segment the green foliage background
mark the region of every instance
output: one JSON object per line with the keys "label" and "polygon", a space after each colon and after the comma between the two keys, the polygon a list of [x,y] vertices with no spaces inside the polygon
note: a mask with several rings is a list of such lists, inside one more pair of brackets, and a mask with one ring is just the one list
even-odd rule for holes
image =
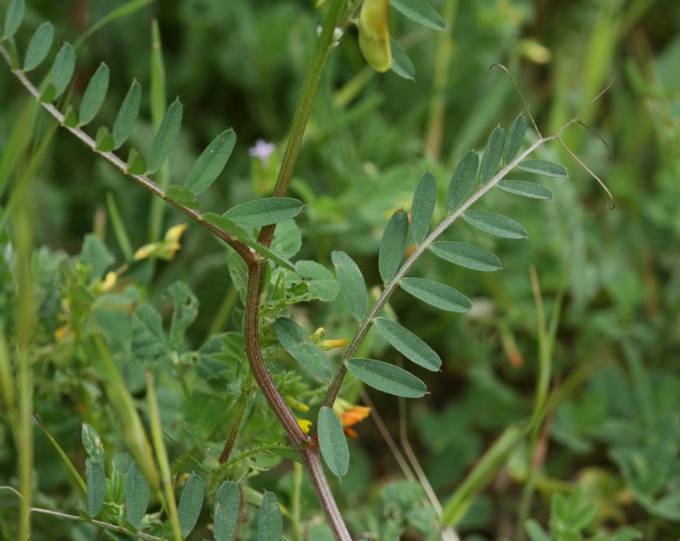
{"label": "green foliage background", "polygon": [[[547,424],[545,465],[538,477],[530,516],[559,539],[560,521],[587,503],[596,510],[584,530],[632,526],[647,540],[678,540],[680,533],[680,212],[680,4],[673,0],[444,0],[431,3],[441,12],[455,5],[448,82],[443,91],[441,151],[427,154],[441,36],[393,14],[390,31],[407,51],[416,68],[415,81],[373,73],[364,63],[352,29],[330,58],[290,191],[307,205],[299,221],[303,244],[297,259],[312,259],[330,267],[330,251],[341,248],[358,261],[370,286],[378,283],[377,246],[390,212],[409,205],[419,177],[428,168],[438,177],[441,202],[449,176],[467,148],[481,148],[496,123],[510,124],[522,105],[503,73],[486,68],[502,61],[515,76],[543,132],[553,133],[612,78],[612,90],[583,118],[609,143],[609,151],[592,132],[575,125],[566,138],[615,194],[614,208],[595,182],[556,145],[540,151],[540,157],[569,164],[570,179],[552,184],[556,198],[544,204],[493,192],[478,207],[516,217],[530,233],[528,242],[493,240],[460,223],[446,238],[471,241],[498,254],[505,270],[490,275],[461,270],[429,256],[418,264],[419,275],[463,286],[475,304],[469,316],[440,313],[397,292],[390,305],[401,321],[435,348],[445,362],[439,375],[416,369],[432,394],[408,406],[409,437],[435,490],[445,502],[480,455],[508,425],[531,414],[537,362],[537,323],[528,268],[535,267],[549,314],[562,280],[565,295],[553,357],[555,387],[580,370],[588,377],[565,398]],[[226,170],[211,191],[200,196],[202,210],[220,212],[240,202],[270,194],[297,96],[312,53],[319,16],[311,0],[162,0],[93,34],[80,48],[73,95],[78,97],[101,60],[111,67],[111,88],[100,117],[110,122],[134,77],[145,87],[142,118],[148,119],[150,23],[153,14],[160,20],[169,102],[178,94],[186,108],[182,136],[171,160],[170,181],[181,183],[201,149],[226,126],[233,126],[239,140]],[[183,236],[181,252],[170,262],[134,265],[129,274],[134,285],[105,302],[154,305],[168,325],[190,309],[186,337],[180,320],[173,347],[149,350],[151,357],[180,352],[208,383],[180,382],[168,371],[156,383],[174,472],[203,471],[213,485],[224,478],[249,479],[254,502],[268,488],[287,506],[295,473],[281,458],[291,456],[278,425],[246,374],[239,336],[241,304],[226,266],[227,252],[193,225]],[[115,268],[125,261],[106,216],[106,193],[114,196],[135,249],[148,242],[150,196],[84,149],[78,141],[59,130],[30,186],[36,234],[40,310],[34,363],[36,411],[82,473],[86,459],[79,439],[83,420],[96,427],[111,458],[123,448],[111,411],[104,403],[94,362],[75,345],[52,338],[62,322],[62,299],[90,311],[83,283],[102,276],[110,254]],[[348,477],[334,486],[351,525],[384,539],[429,539],[434,533],[431,512],[418,485],[405,481],[376,427],[368,420],[359,426]],[[517,519],[517,505],[527,474],[527,447],[522,445],[458,525],[464,540],[510,539]],[[57,42],[71,40],[123,1],[96,0],[30,1],[20,42],[44,19],[54,22]],[[70,511],[78,508],[77,493],[53,445],[36,429],[36,505]],[[309,333],[322,325],[332,338],[351,337],[355,326],[339,302],[328,305],[302,304],[294,312]],[[9,135],[29,100],[8,69],[0,69],[0,152],[6,152]],[[34,539],[104,539],[94,528],[36,516]],[[313,405],[320,393],[280,358],[273,369],[284,394]],[[215,462],[240,403],[239,392],[248,398],[247,420],[232,464],[220,470]],[[6,229],[0,232],[0,324],[10,326],[13,298]],[[0,421],[0,482],[15,483],[15,447],[7,424]],[[310,488],[305,481],[302,507],[310,541],[328,539]],[[12,539],[16,500],[0,492],[0,537]],[[392,432],[398,434],[400,415],[396,399],[375,395],[376,405]],[[248,149],[260,138],[278,146],[268,164],[249,156]],[[152,139],[152,125],[144,119],[133,134],[133,144],[146,151]],[[125,376],[133,397],[143,397],[143,373],[132,368]],[[361,351],[388,356],[386,345],[371,335]],[[81,253],[84,237],[93,232],[82,251],[83,266],[62,266],[66,258]],[[208,538],[206,511],[192,539]],[[552,497],[579,487],[580,501]],[[48,133],[47,119],[39,116],[37,134]],[[168,209],[167,227],[183,220]],[[151,314],[135,315],[154,330]],[[182,384],[193,389],[177,403]],[[345,397],[358,401],[355,387]],[[215,331],[227,333],[204,342]]]}

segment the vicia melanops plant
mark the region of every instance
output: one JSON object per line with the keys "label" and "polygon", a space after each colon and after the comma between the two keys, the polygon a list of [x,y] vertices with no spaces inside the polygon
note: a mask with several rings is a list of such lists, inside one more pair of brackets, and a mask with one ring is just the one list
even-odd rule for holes
{"label": "vicia melanops plant", "polygon": [[[193,164],[182,185],[170,185],[164,171],[176,145],[182,125],[183,107],[179,100],[154,111],[156,130],[147,154],[130,147],[124,160],[117,154],[128,141],[140,113],[142,87],[136,80],[131,84],[111,127],[101,125],[92,135],[88,132],[106,99],[111,73],[102,63],[89,80],[78,106],[69,105],[68,89],[76,69],[76,47],[63,43],[38,83],[33,83],[28,74],[41,68],[53,47],[54,31],[48,22],[39,25],[23,51],[14,41],[25,11],[24,0],[12,0],[6,12],[0,52],[19,82],[58,124],[116,169],[208,231],[232,250],[228,270],[243,302],[242,333],[232,333],[224,342],[237,358],[244,350],[251,375],[242,377],[226,443],[211,463],[207,456],[201,471],[189,474],[176,504],[174,474],[188,469],[167,454],[153,372],[160,362],[180,371],[190,354],[182,351],[182,337],[198,312],[197,300],[184,284],[175,284],[166,291],[174,306],[169,336],[165,333],[159,313],[149,304],[139,304],[132,314],[121,316],[132,331],[118,342],[113,320],[95,316],[75,334],[98,367],[100,381],[123,432],[130,457],[106,461],[106,451],[96,430],[84,423],[82,438],[87,457],[84,479],[65,455],[65,460],[84,495],[84,518],[55,511],[51,515],[69,520],[85,520],[107,530],[154,541],[169,536],[179,541],[190,535],[198,522],[207,496],[213,502],[212,533],[218,541],[234,540],[243,530],[259,541],[280,541],[284,531],[280,506],[274,493],[256,493],[243,482],[247,475],[231,475],[235,463],[232,454],[251,407],[252,377],[284,431],[285,436],[305,468],[334,537],[340,541],[354,540],[331,490],[322,461],[334,476],[344,477],[352,466],[345,432],[351,424],[337,400],[347,373],[373,389],[402,398],[420,398],[427,394],[426,384],[409,370],[390,362],[356,356],[371,327],[404,358],[429,371],[438,372],[443,362],[435,349],[384,311],[397,289],[437,309],[463,314],[471,310],[472,300],[452,285],[411,275],[421,257],[436,257],[474,272],[499,272],[502,262],[492,252],[468,243],[439,240],[443,233],[460,220],[484,233],[505,239],[526,239],[526,229],[513,218],[472,207],[493,190],[537,200],[552,199],[552,190],[536,178],[566,179],[566,167],[531,156],[549,141],[561,144],[581,166],[592,172],[561,138],[565,130],[580,121],[578,114],[553,135],[543,136],[529,113],[520,113],[508,128],[494,128],[483,151],[467,151],[451,175],[444,206],[438,200],[437,178],[425,171],[415,190],[410,209],[397,209],[386,224],[379,249],[378,270],[383,286],[373,303],[361,270],[349,254],[337,250],[329,254],[335,273],[314,260],[291,261],[298,251],[299,232],[293,221],[305,209],[302,201],[287,196],[324,66],[339,37],[352,23],[357,25],[359,45],[367,63],[379,73],[391,69],[404,78],[414,78],[413,64],[388,31],[389,8],[430,29],[443,30],[446,23],[425,0],[325,0],[325,18],[310,67],[303,86],[271,197],[243,202],[221,214],[200,211],[197,197],[212,186],[225,168],[237,141],[231,128],[218,133]],[[452,528],[469,504],[469,495],[489,481],[488,471],[495,471],[517,445],[546,415],[543,409],[527,423],[506,433],[479,463],[462,488],[444,508],[437,508],[440,536],[457,539]],[[290,308],[298,302],[332,302],[339,296],[358,326],[336,367],[323,350],[347,345],[343,341],[324,340],[322,331],[310,335],[291,316]],[[95,270],[90,295],[106,295],[123,270],[104,274],[112,259],[95,239],[88,239],[81,258]],[[179,247],[182,227],[132,253],[123,233],[117,236],[130,261],[151,257],[172,258]],[[140,360],[146,374],[137,391],[143,390],[148,434],[117,359],[120,352]],[[31,513],[49,512],[31,505],[31,477],[27,474],[20,479],[21,519],[19,539],[29,538]],[[309,409],[292,395],[301,389],[319,406],[313,423],[298,420],[292,408]],[[285,352],[300,364],[300,373],[286,378],[273,369],[271,360]],[[22,402],[23,424],[31,423],[31,402]],[[431,226],[438,204],[445,209],[445,219]],[[245,524],[245,507],[259,508],[252,522]],[[288,514],[299,533],[299,507]],[[153,497],[162,505],[158,513],[147,511]],[[20,206],[22,198],[10,199],[6,211]],[[213,342],[194,354],[209,356]],[[199,377],[211,378],[209,363]],[[3,380],[12,377],[4,364]],[[182,386],[192,385],[180,376]]]}

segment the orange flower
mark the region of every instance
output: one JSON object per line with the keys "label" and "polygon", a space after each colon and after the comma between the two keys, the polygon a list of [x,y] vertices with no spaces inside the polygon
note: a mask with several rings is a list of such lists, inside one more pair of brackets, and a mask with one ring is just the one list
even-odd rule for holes
{"label": "orange flower", "polygon": [[348,409],[340,413],[340,420],[346,435],[353,438],[358,437],[358,434],[352,427],[365,419],[370,414],[371,408],[363,406],[353,406]]}

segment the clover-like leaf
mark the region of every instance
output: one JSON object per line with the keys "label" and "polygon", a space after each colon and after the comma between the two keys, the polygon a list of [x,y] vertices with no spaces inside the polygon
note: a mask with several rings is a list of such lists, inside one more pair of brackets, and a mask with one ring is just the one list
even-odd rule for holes
{"label": "clover-like leaf", "polygon": [[389,282],[394,276],[398,270],[404,255],[408,242],[408,219],[406,213],[399,208],[392,216],[385,229],[379,248],[379,273],[384,282]]}
{"label": "clover-like leaf", "polygon": [[370,359],[355,358],[346,361],[347,370],[367,385],[383,392],[397,396],[408,398],[420,398],[426,394],[427,388],[424,382],[409,372],[397,366],[381,361]]}
{"label": "clover-like leaf", "polygon": [[202,153],[191,169],[185,181],[184,185],[195,194],[197,195],[208,189],[214,182],[223,170],[230,157],[236,142],[236,135],[232,128],[224,131],[215,138]]}
{"label": "clover-like leaf", "polygon": [[412,204],[412,212],[411,237],[415,243],[419,243],[423,241],[428,232],[436,204],[437,187],[435,178],[433,174],[427,171],[422,177],[414,193]]}
{"label": "clover-like leaf", "polygon": [[380,335],[388,341],[393,347],[407,358],[416,364],[431,371],[438,371],[441,367],[442,362],[440,357],[432,348],[416,335],[396,322],[385,318],[376,318],[374,324]]}
{"label": "clover-like leaf", "polygon": [[463,213],[463,219],[469,224],[482,231],[498,237],[512,239],[521,239],[529,237],[526,230],[520,223],[508,217],[499,214],[483,211],[477,211],[471,210]]}
{"label": "clover-like leaf", "polygon": [[318,413],[317,430],[319,441],[320,450],[326,464],[332,473],[339,477],[343,477],[348,473],[350,457],[349,450],[342,426],[338,418],[332,409],[322,405]]}
{"label": "clover-like leaf", "polygon": [[399,284],[402,289],[413,296],[426,303],[443,310],[458,313],[467,313],[471,308],[471,301],[464,295],[457,290],[451,287],[441,283],[426,279],[418,278],[403,278]]}
{"label": "clover-like leaf", "polygon": [[476,246],[460,242],[446,241],[436,241],[429,248],[432,253],[445,260],[468,269],[484,272],[491,272],[499,270],[503,267],[497,256],[490,252]]}

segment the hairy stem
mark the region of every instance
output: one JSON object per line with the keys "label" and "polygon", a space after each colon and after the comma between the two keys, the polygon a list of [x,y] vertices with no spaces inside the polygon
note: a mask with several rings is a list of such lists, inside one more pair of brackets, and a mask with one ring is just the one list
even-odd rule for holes
{"label": "hairy stem", "polygon": [[521,162],[539,147],[547,142],[554,140],[557,136],[551,136],[540,138],[518,155],[497,173],[490,181],[485,184],[436,227],[432,231],[421,244],[417,246],[411,256],[406,260],[390,282],[386,284],[378,299],[361,322],[355,336],[345,352],[336,372],[330,384],[323,404],[328,407],[332,407],[336,399],[347,371],[345,362],[355,354],[362,341],[365,337],[374,319],[380,312],[398,286],[400,281],[437,238],[442,234],[473,205],[496,186],[499,182]]}

